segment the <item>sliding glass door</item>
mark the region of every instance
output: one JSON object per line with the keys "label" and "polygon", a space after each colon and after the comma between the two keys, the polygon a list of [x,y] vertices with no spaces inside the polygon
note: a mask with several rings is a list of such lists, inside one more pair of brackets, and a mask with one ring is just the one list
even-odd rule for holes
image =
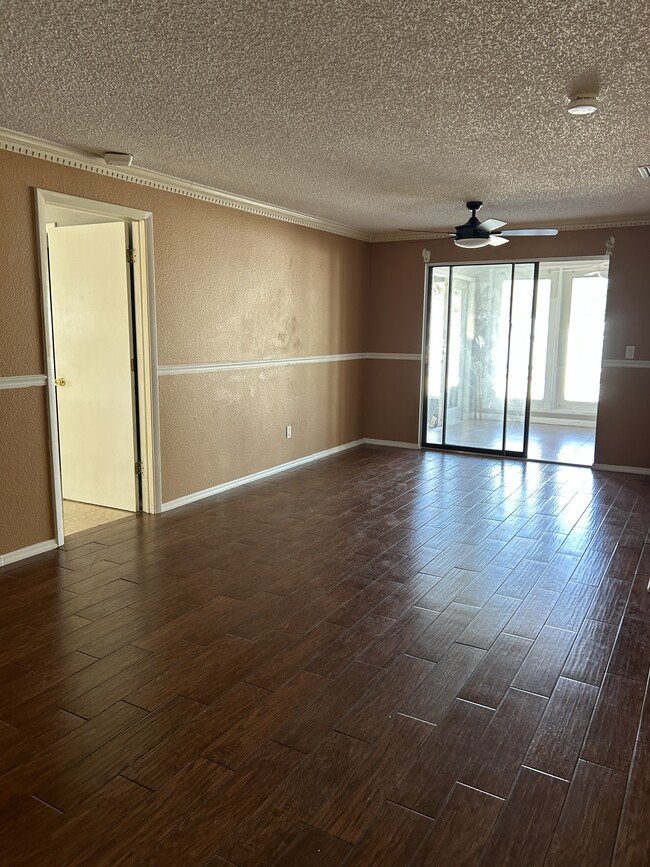
{"label": "sliding glass door", "polygon": [[423,442],[427,445],[518,456],[525,456],[529,426],[532,334],[538,266],[534,263],[500,263],[476,265],[432,266],[429,270],[429,291],[424,412],[423,417]]}

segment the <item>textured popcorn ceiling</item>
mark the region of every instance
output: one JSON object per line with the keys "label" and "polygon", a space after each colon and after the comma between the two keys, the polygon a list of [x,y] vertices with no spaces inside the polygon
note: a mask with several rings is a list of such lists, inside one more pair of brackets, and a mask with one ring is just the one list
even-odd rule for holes
{"label": "textured popcorn ceiling", "polygon": [[[504,218],[514,225],[605,221],[650,216],[650,184],[639,176],[636,166],[650,163],[650,84],[648,0],[563,0],[452,2],[408,0],[238,0],[0,0],[0,126],[92,151],[120,150],[134,153],[135,164],[370,231],[416,226],[446,229],[467,219],[462,201],[476,197],[487,202],[482,215]],[[570,91],[599,89],[603,106],[593,118],[573,118],[564,111]]]}

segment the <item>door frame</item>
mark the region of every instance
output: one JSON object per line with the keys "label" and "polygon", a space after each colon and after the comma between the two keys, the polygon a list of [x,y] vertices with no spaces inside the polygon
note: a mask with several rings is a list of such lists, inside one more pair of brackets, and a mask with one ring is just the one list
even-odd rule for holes
{"label": "door frame", "polygon": [[59,446],[58,418],[55,389],[53,325],[45,211],[48,204],[103,217],[110,217],[130,224],[132,243],[135,254],[132,285],[135,320],[133,324],[136,353],[137,403],[141,457],[143,468],[141,480],[141,509],[147,513],[160,513],[162,509],[158,377],[153,246],[153,213],[124,206],[78,197],[37,188],[35,194],[37,232],[42,296],[43,323],[47,384],[48,422],[56,544],[61,547],[64,543],[63,504]]}

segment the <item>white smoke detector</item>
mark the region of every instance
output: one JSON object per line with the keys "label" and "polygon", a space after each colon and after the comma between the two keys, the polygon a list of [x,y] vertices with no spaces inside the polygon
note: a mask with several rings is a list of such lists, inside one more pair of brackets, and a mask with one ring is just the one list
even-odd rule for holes
{"label": "white smoke detector", "polygon": [[598,94],[583,94],[572,97],[567,107],[567,111],[574,116],[581,116],[590,115],[596,112],[598,108]]}

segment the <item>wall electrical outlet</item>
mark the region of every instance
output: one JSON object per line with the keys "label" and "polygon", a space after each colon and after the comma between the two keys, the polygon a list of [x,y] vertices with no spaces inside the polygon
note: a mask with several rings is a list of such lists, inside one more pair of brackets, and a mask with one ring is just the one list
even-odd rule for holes
{"label": "wall electrical outlet", "polygon": [[625,354],[625,358],[628,359],[634,359],[635,355],[635,346],[626,346]]}
{"label": "wall electrical outlet", "polygon": [[286,428],[286,438],[289,439],[292,437],[292,427],[291,425],[287,425]]}

